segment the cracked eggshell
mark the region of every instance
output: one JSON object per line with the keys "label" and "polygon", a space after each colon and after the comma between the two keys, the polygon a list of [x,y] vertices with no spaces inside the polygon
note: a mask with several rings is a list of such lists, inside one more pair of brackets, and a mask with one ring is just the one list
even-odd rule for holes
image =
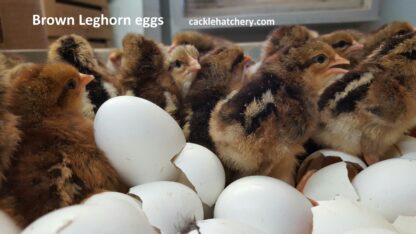
{"label": "cracked eggshell", "polygon": [[111,234],[113,233],[134,234],[139,231],[142,233],[157,234],[156,230],[149,223],[144,213],[140,208],[140,203],[136,201],[132,198],[126,195],[114,193],[104,193],[93,196],[86,200],[84,204],[64,208],[54,211],[43,216],[28,226],[21,234],[69,234],[90,233]]}
{"label": "cracked eggshell", "polygon": [[249,176],[238,180],[229,185],[220,195],[215,206],[214,214],[214,218],[228,219],[247,224],[266,233],[281,234],[293,233],[302,234],[310,233],[312,222],[311,204],[308,199],[294,188],[282,181],[266,176]]}
{"label": "cracked eggshell", "polygon": [[10,217],[4,212],[0,210],[0,225],[1,233],[8,234],[18,234],[22,231],[20,229],[11,217]]}
{"label": "cracked eggshell", "polygon": [[203,208],[201,200],[195,192],[185,185],[179,183],[166,181],[159,181],[136,186],[130,189],[129,193],[136,195],[142,200],[142,207],[144,212],[148,218],[150,223],[157,228],[164,234],[175,234],[181,231],[190,223],[195,220],[203,220]]}
{"label": "cracked eggshell", "polygon": [[344,162],[339,162],[325,167],[313,174],[306,183],[303,191],[304,195],[316,201],[327,200],[331,200],[340,195],[348,198],[354,200],[358,200],[359,198],[356,192],[349,179],[348,175],[347,164]]}
{"label": "cracked eggshell", "polygon": [[378,228],[395,231],[394,227],[380,215],[360,204],[342,197],[336,197],[335,200],[325,201],[320,201],[318,206],[312,208],[313,216],[313,234],[324,234],[343,233],[362,228]]}
{"label": "cracked eggshell", "polygon": [[364,169],[367,167],[365,163],[359,158],[350,154],[344,152],[328,149],[324,149],[322,150],[316,151],[321,153],[325,156],[336,156],[342,159],[343,161],[355,163],[362,167]]}
{"label": "cracked eggshell", "polygon": [[364,205],[376,211],[381,214],[387,219],[392,222],[400,215],[407,216],[416,216],[416,203],[413,201],[416,196],[416,184],[413,179],[416,178],[416,160],[400,159],[389,159],[372,165],[358,174],[354,179],[352,183],[356,190],[360,198],[360,202]]}
{"label": "cracked eggshell", "polygon": [[175,158],[173,163],[183,172],[201,199],[203,203],[209,206],[213,206],[219,195],[225,186],[225,171],[220,161],[216,155],[205,147],[191,143],[187,143],[185,147],[177,157]]}
{"label": "cracked eggshell", "polygon": [[264,233],[248,225],[230,220],[222,219],[209,219],[207,220],[203,220],[197,221],[195,225],[198,227],[192,230],[187,234],[262,234]]}
{"label": "cracked eggshell", "polygon": [[186,144],[184,135],[181,129],[175,120],[165,111],[153,103],[141,98],[129,96],[121,96],[110,99],[101,106],[96,115],[94,123],[95,137],[97,144],[101,150],[103,150],[110,161],[124,180],[131,186],[153,181],[166,180],[175,180],[178,172],[170,160],[181,151]]}
{"label": "cracked eggshell", "polygon": [[416,152],[412,152],[410,153],[404,154],[404,155],[399,158],[411,160],[416,160]]}
{"label": "cracked eggshell", "polygon": [[416,231],[416,217],[403,216],[399,216],[394,222],[393,225],[400,234],[414,234]]}

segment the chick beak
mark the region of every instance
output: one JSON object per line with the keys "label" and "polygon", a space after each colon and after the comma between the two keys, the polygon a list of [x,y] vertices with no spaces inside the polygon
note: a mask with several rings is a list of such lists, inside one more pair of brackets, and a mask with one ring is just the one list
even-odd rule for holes
{"label": "chick beak", "polygon": [[170,46],[169,48],[168,46],[168,53],[172,52],[172,51],[177,45],[177,43],[173,42]]}
{"label": "chick beak", "polygon": [[345,51],[348,53],[350,53],[360,51],[364,48],[363,44],[360,43],[354,40],[352,43],[352,45]]}
{"label": "chick beak", "polygon": [[94,76],[92,75],[88,75],[81,73],[80,72],[81,83],[84,87],[88,85],[93,79],[94,81]]}
{"label": "chick beak", "polygon": [[319,37],[319,33],[318,32],[313,30],[309,30],[309,32],[312,38],[316,38]]}
{"label": "chick beak", "polygon": [[113,64],[117,63],[117,59],[118,61],[117,56],[117,55],[113,53],[114,54],[110,54],[109,58],[110,60]]}
{"label": "chick beak", "polygon": [[201,67],[198,61],[196,60],[198,59],[190,58],[189,69],[190,72],[198,72],[201,68]]}
{"label": "chick beak", "polygon": [[334,66],[343,65],[348,65],[350,64],[349,60],[343,58],[336,54],[334,60],[328,65],[329,69],[325,72],[325,75],[330,76],[341,74],[344,74],[348,72],[348,70],[341,68],[339,68]]}
{"label": "chick beak", "polygon": [[241,62],[245,65],[248,65],[252,62],[252,58],[250,56],[246,55],[245,54],[243,61]]}

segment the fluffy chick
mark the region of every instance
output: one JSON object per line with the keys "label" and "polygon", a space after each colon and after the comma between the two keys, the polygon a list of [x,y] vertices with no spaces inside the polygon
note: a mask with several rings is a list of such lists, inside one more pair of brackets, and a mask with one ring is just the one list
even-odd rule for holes
{"label": "fluffy chick", "polygon": [[67,63],[72,65],[78,69],[82,73],[95,76],[95,79],[87,85],[85,96],[83,100],[84,103],[82,107],[85,116],[93,119],[97,111],[102,104],[109,99],[118,95],[122,92],[121,86],[116,79],[112,76],[99,65],[92,48],[86,39],[80,36],[72,34],[60,37],[60,38],[50,45],[48,53],[48,62],[53,63]]}
{"label": "fluffy chick", "polygon": [[179,45],[192,45],[198,50],[201,55],[203,55],[217,48],[227,46],[232,46],[232,42],[220,37],[214,36],[204,33],[193,31],[186,31],[184,32],[180,32],[175,35],[172,40],[171,49]]}
{"label": "fluffy chick", "polygon": [[350,62],[350,67],[355,67],[359,62],[359,57],[358,59],[359,52],[363,50],[363,44],[359,43],[356,38],[356,35],[347,30],[338,31],[320,36],[318,39],[330,45],[338,54],[344,58],[348,59]]}
{"label": "fluffy chick", "polygon": [[190,45],[181,45],[174,48],[169,53],[169,70],[177,86],[181,92],[183,98],[185,98],[188,92],[190,87],[196,76],[201,67],[198,60],[199,56],[199,52],[194,46]]}
{"label": "fluffy chick", "polygon": [[326,88],[319,100],[320,124],[313,138],[319,144],[363,157],[368,164],[376,163],[386,150],[394,144],[405,131],[416,124],[416,37],[414,32],[389,39],[366,60],[356,68]]}
{"label": "fluffy chick", "polygon": [[185,117],[184,132],[190,142],[202,145],[214,151],[212,142],[208,134],[208,124],[212,110],[220,99],[225,97],[242,80],[245,65],[248,61],[240,47],[234,46],[232,47],[221,47],[209,53],[201,59],[201,70],[192,84],[188,94],[185,100]]}
{"label": "fluffy chick", "polygon": [[318,37],[318,33],[309,29],[304,26],[296,25],[291,26],[285,26],[279,27],[270,32],[266,40],[263,45],[262,50],[261,59],[265,59],[267,57],[284,48],[289,46],[298,44],[303,43],[314,38]]}
{"label": "fluffy chick", "polygon": [[336,54],[332,48],[325,43],[318,41],[313,41],[288,48],[265,59],[251,81],[237,92],[233,93],[218,103],[211,116],[209,133],[215,145],[215,149],[226,168],[235,171],[235,179],[244,176],[256,174],[271,176],[293,184],[296,161],[296,155],[303,152],[303,144],[310,136],[317,122],[317,107],[314,102],[317,98],[319,90],[328,82],[336,76],[348,71],[334,67],[349,62]]}
{"label": "fluffy chick", "polygon": [[17,215],[21,217],[17,219],[23,227],[42,215],[55,209],[78,203],[92,194],[106,190],[126,192],[126,188],[120,180],[118,175],[105,156],[97,147],[94,137],[92,121],[83,116],[80,108],[82,97],[85,87],[93,78],[92,76],[81,74],[73,67],[68,64],[34,65],[22,72],[13,80],[9,108],[13,114],[19,116],[19,129],[22,133],[22,140],[14,155],[12,164],[7,173],[7,180],[0,192],[1,201],[9,198],[13,201],[6,210],[12,215]]}
{"label": "fluffy chick", "polygon": [[155,42],[138,34],[127,34],[123,40],[123,58],[121,68],[121,81],[128,94],[144,98],[156,104],[176,118],[180,105],[181,99],[179,90],[169,71],[166,55],[163,48]]}

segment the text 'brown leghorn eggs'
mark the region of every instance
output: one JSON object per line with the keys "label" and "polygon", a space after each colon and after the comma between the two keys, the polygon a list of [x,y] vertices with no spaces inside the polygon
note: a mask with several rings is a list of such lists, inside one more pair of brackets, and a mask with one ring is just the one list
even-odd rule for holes
{"label": "text 'brown leghorn eggs'", "polygon": [[153,181],[168,180],[175,180],[177,176],[178,172],[170,160],[183,149],[186,143],[185,138],[181,129],[175,120],[165,111],[153,103],[141,98],[129,96],[119,96],[106,101],[99,109],[95,117],[94,126],[96,142],[100,149],[104,151],[111,163],[126,182],[131,186]]}

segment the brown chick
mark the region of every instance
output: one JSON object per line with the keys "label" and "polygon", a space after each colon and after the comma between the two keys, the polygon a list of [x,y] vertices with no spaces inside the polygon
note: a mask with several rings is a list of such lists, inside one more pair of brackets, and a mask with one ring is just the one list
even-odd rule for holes
{"label": "brown chick", "polygon": [[243,50],[240,47],[235,46],[231,47],[222,47],[210,52],[201,59],[201,69],[191,87],[184,103],[185,123],[183,127],[184,132],[189,142],[199,144],[215,151],[211,140],[208,134],[208,124],[211,112],[219,100],[229,94],[241,80],[243,76],[244,68],[249,59],[244,56]]}
{"label": "brown chick", "polygon": [[270,32],[266,40],[263,45],[261,59],[262,60],[280,50],[287,47],[298,44],[303,43],[314,38],[318,37],[318,33],[309,29],[304,26],[296,25],[291,26],[285,26],[279,27]]}
{"label": "brown chick", "polygon": [[317,123],[317,107],[314,102],[317,98],[319,92],[329,80],[348,71],[335,67],[349,62],[336,54],[332,48],[325,43],[318,41],[312,41],[299,45],[293,46],[266,58],[254,75],[253,80],[240,89],[219,102],[211,115],[209,133],[214,143],[218,155],[227,169],[234,171],[234,177],[227,180],[233,180],[243,176],[252,175],[268,175],[285,181],[294,185],[294,175],[296,163],[296,155],[303,152],[303,144],[311,135]]}
{"label": "brown chick", "polygon": [[9,108],[13,114],[19,116],[19,129],[22,133],[22,140],[13,157],[13,162],[7,173],[7,181],[0,191],[0,200],[8,199],[12,201],[5,210],[17,220],[23,227],[42,215],[55,209],[79,203],[92,194],[107,190],[124,192],[128,190],[120,180],[118,175],[105,156],[103,152],[98,149],[95,142],[92,121],[83,116],[81,109],[82,95],[88,83],[92,81],[93,76],[81,74],[73,67],[66,64],[48,64],[46,65],[34,65],[22,72],[13,81]]}
{"label": "brown chick", "polygon": [[319,127],[313,137],[316,142],[324,146],[339,150],[362,157],[369,164],[379,161],[388,148],[398,141],[399,137],[407,130],[416,124],[416,36],[415,32],[395,37],[388,40],[367,59],[356,68],[326,88],[319,99],[320,122]]}
{"label": "brown chick", "polygon": [[94,80],[88,84],[83,102],[83,109],[84,115],[92,119],[95,117],[95,114],[103,103],[109,99],[118,95],[122,92],[121,84],[118,83],[120,82],[108,72],[103,70],[103,66],[100,66],[96,58],[92,48],[88,41],[82,37],[74,34],[61,37],[50,45],[48,53],[48,63],[67,63],[72,65],[78,69],[82,73],[95,76]]}
{"label": "brown chick", "polygon": [[24,63],[25,61],[25,59],[15,54],[10,53],[6,53],[0,52],[0,73],[4,73],[4,72],[13,68],[20,64]]}
{"label": "brown chick", "polygon": [[107,69],[113,74],[115,74],[119,73],[123,55],[123,50],[119,48],[115,48],[110,51],[108,57],[106,64]]}
{"label": "brown chick", "polygon": [[126,91],[126,95],[132,95],[146,99],[154,103],[162,108],[176,118],[181,103],[180,92],[173,79],[169,71],[166,55],[163,48],[152,40],[138,34],[127,34],[123,40],[123,58],[121,68],[121,81]]}
{"label": "brown chick", "polygon": [[356,36],[349,31],[345,30],[338,31],[320,36],[318,39],[330,45],[340,56],[349,60],[350,62],[350,67],[354,67],[360,62],[358,56],[359,52],[363,50],[363,45],[357,41]]}
{"label": "brown chick", "polygon": [[217,48],[227,46],[231,46],[234,44],[230,41],[220,37],[214,36],[204,33],[193,31],[186,31],[184,32],[180,32],[175,35],[172,40],[171,49],[172,49],[179,45],[192,45],[198,50],[201,55],[203,55]]}
{"label": "brown chick", "polygon": [[199,52],[194,46],[190,45],[179,45],[169,52],[169,70],[174,80],[182,95],[182,99],[186,97],[190,87],[196,76],[201,67],[198,60],[199,56]]}

